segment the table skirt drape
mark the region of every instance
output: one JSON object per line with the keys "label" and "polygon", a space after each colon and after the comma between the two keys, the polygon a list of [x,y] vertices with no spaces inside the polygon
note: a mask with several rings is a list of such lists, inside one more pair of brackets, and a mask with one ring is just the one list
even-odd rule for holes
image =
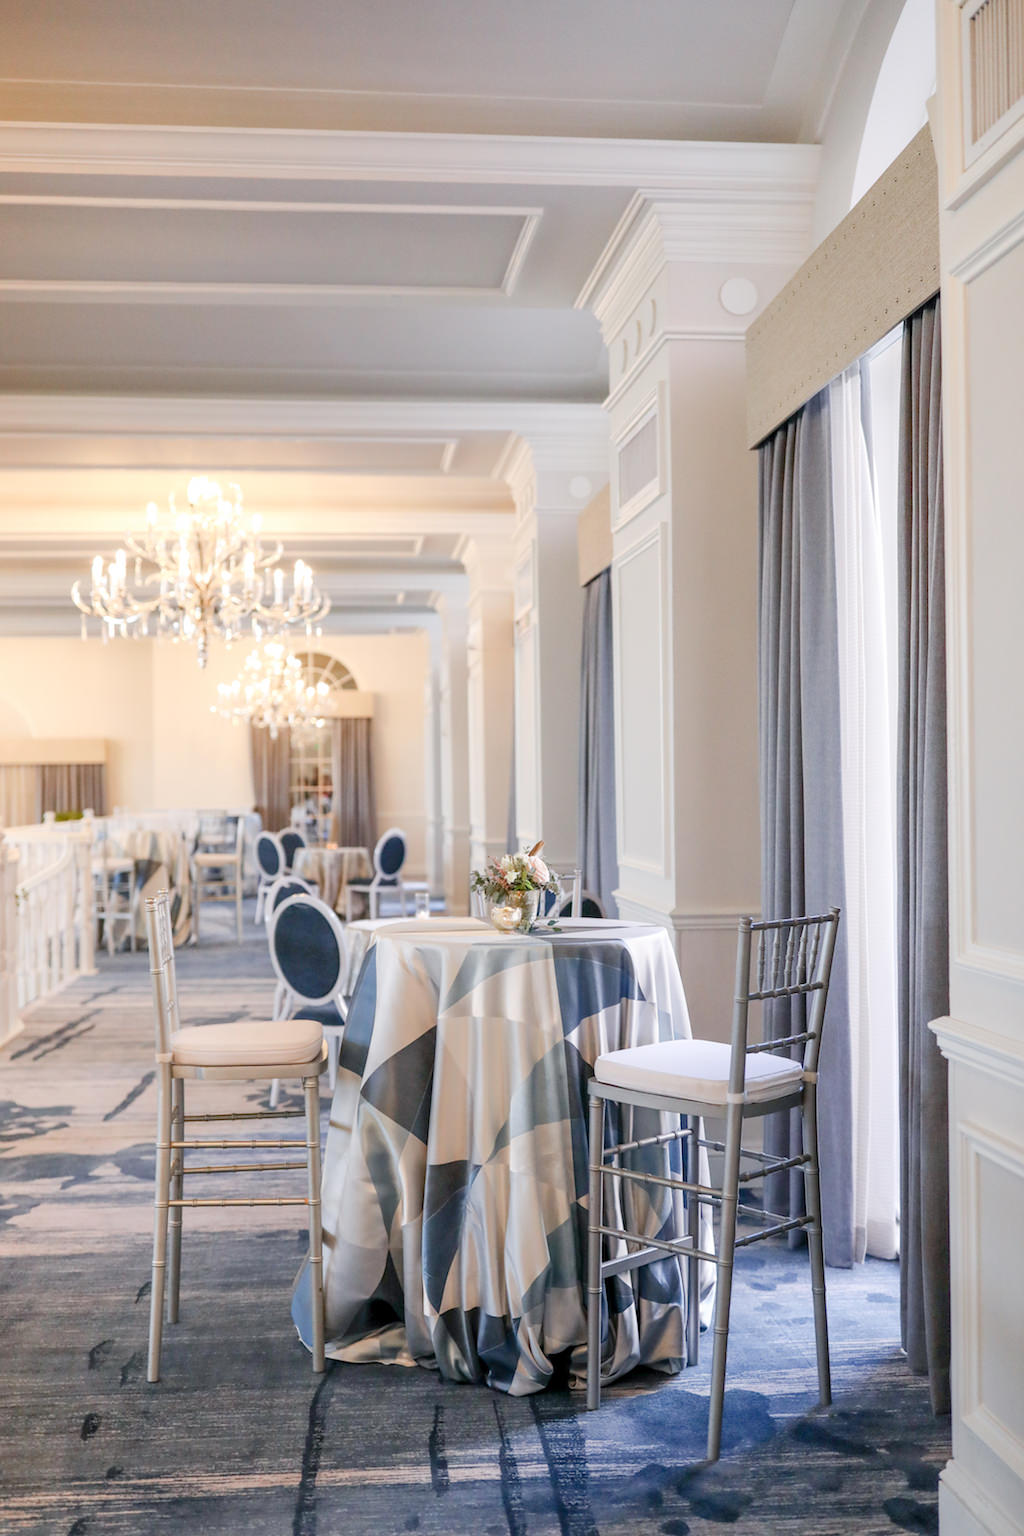
{"label": "table skirt drape", "polygon": [[[585,1270],[588,1216],[587,1083],[599,1053],[690,1033],[686,1004],[674,955],[664,930],[634,924],[578,924],[540,936],[496,936],[485,928],[426,935],[398,928],[378,931],[366,956],[348,1015],[326,1149],[323,1185],[327,1353],[334,1359],[432,1365],[450,1380],[484,1382],[518,1396],[544,1388],[565,1353],[575,1377],[585,1370]],[[609,1380],[643,1363],[673,1373],[684,1364],[684,1266],[669,1258],[608,1282],[602,1372]],[[608,1180],[608,1225],[620,1225],[627,1207],[632,1228],[657,1237],[685,1231],[681,1199],[674,1192]],[[680,1174],[679,1144],[636,1153],[653,1172]],[[310,1340],[308,1276],[301,1272],[293,1296],[293,1317],[305,1342]],[[664,1117],[637,1109],[632,1132],[639,1137],[665,1129]],[[610,1108],[608,1138],[619,1138],[618,1113]],[[626,1250],[613,1240],[609,1254]]]}

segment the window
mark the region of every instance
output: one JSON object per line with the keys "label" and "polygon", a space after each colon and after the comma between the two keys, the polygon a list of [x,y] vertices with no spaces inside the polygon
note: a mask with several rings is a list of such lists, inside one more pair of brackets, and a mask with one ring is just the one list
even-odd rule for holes
{"label": "window", "polygon": [[[309,835],[321,842],[329,840],[333,797],[332,738],[329,729],[305,726],[292,729],[290,737],[290,775],[289,796],[292,813],[301,812]],[[342,661],[325,653],[309,651],[297,653],[303,665],[305,684],[315,686],[321,681],[326,682],[332,691],[357,689],[356,679]]]}

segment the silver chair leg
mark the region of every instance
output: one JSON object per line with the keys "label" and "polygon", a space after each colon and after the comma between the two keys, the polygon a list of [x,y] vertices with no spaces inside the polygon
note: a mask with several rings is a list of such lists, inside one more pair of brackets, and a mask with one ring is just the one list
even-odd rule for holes
{"label": "silver chair leg", "polygon": [[[700,1261],[695,1254],[700,1245],[701,1202],[695,1194],[688,1193],[686,1200],[687,1233],[694,1251],[686,1261],[686,1354],[688,1367],[696,1367],[699,1362],[700,1311]],[[700,1152],[698,1140],[703,1134],[703,1121],[695,1116],[690,1123],[690,1134],[685,1143],[685,1181],[690,1184],[699,1184]]]}
{"label": "silver chair leg", "polygon": [[[182,1232],[182,1206],[174,1206],[169,1211],[169,1235],[167,1281],[167,1322],[175,1325],[179,1319],[179,1306]],[[184,1140],[184,1081],[179,1078],[171,1080],[172,1110],[171,1120],[173,1141]],[[184,1155],[184,1149],[172,1149],[171,1166],[178,1171],[172,1173],[170,1184],[171,1199],[181,1200],[184,1188],[182,1171]]]}
{"label": "silver chair leg", "polygon": [[241,945],[243,937],[242,882],[242,875],[240,867],[236,875],[236,929],[237,943]]}
{"label": "silver chair leg", "polygon": [[732,1104],[729,1108],[726,1122],[719,1244],[718,1271],[709,1408],[707,1461],[716,1461],[720,1453],[722,1415],[724,1403],[729,1320],[737,1212],[742,1116],[740,1105]]}
{"label": "silver chair leg", "polygon": [[309,1241],[309,1263],[312,1309],[312,1368],[317,1374],[325,1370],[324,1309],[321,1209],[320,1119],[319,1077],[313,1076],[303,1079],[306,1108],[308,1163]]}
{"label": "silver chair leg", "polygon": [[605,1105],[603,1098],[595,1095],[590,1098],[589,1123],[589,1154],[591,1165],[589,1180],[589,1221],[587,1279],[587,1410],[595,1410],[600,1407],[601,1335],[603,1292],[601,1271],[603,1208],[603,1173],[594,1169],[603,1159]]}
{"label": "silver chair leg", "polygon": [[811,1273],[812,1295],[820,1402],[823,1406],[832,1402],[821,1216],[816,1105],[816,1090],[812,1083],[805,1087],[803,1111],[803,1145],[811,1160],[805,1167],[805,1203],[810,1222],[806,1229]]}
{"label": "silver chair leg", "polygon": [[147,1381],[159,1381],[160,1368],[168,1227],[168,1206],[170,1181],[171,1097],[170,1068],[164,1063],[160,1068],[158,1083],[158,1122],[156,1154],[154,1213],[154,1232]]}

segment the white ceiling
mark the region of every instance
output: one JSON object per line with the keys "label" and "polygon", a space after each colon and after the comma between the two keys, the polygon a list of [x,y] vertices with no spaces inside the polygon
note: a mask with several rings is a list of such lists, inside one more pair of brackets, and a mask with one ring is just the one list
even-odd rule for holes
{"label": "white ceiling", "polygon": [[[608,360],[595,317],[575,301],[636,194],[683,185],[712,188],[725,163],[720,143],[701,161],[699,141],[812,143],[853,26],[868,0],[314,0],[31,0],[0,0],[0,626],[36,605],[36,628],[58,612],[67,572],[54,554],[55,539],[75,561],[100,534],[117,537],[145,504],[202,470],[241,479],[250,506],[271,512],[288,538],[330,573],[340,606],[349,574],[372,557],[344,539],[384,537],[372,563],[390,577],[359,592],[365,612],[431,601],[457,564],[458,542],[481,516],[504,530],[512,507],[499,471],[525,411],[597,406],[608,390]],[[272,414],[329,406],[381,405],[330,430],[276,429]],[[216,410],[240,402],[232,420],[209,432],[188,416],[162,428],[159,402],[198,400]],[[431,530],[442,546],[408,546],[416,531]],[[74,401],[98,396],[79,423]],[[137,397],[157,402],[129,421]],[[389,403],[406,415],[389,428]]]}
{"label": "white ceiling", "polygon": [[806,121],[844,0],[511,0],[254,0],[97,0],[70,6],[66,0],[5,0],[0,9],[7,117],[39,120],[132,121],[472,133],[519,133],[636,138],[798,139],[807,135]]}

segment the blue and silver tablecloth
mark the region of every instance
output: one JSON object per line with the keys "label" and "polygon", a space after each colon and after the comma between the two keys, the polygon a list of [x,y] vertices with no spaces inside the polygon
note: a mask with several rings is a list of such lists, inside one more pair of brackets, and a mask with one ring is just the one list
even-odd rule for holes
{"label": "blue and silver tablecloth", "polygon": [[[575,1377],[585,1370],[585,1265],[588,1215],[587,1081],[601,1052],[689,1034],[688,1010],[675,958],[665,929],[625,923],[564,920],[561,932],[500,936],[483,923],[457,931],[417,931],[415,924],[377,931],[364,961],[348,1014],[325,1154],[323,1198],[327,1354],[335,1360],[433,1365],[451,1380],[482,1381],[518,1396],[542,1389],[552,1376],[554,1358],[569,1349]],[[673,1372],[683,1365],[685,1267],[672,1257],[607,1282],[608,1320],[601,1371],[609,1380],[642,1363]],[[626,1200],[634,1230],[675,1238],[685,1231],[679,1197],[668,1190],[608,1180],[608,1225],[618,1225]],[[296,1281],[292,1315],[306,1344],[311,1339],[308,1279],[304,1270]],[[653,1172],[680,1171],[678,1144],[637,1154]],[[662,1117],[637,1109],[633,1131],[637,1138],[663,1130]],[[617,1111],[607,1114],[609,1139],[618,1137]]]}

